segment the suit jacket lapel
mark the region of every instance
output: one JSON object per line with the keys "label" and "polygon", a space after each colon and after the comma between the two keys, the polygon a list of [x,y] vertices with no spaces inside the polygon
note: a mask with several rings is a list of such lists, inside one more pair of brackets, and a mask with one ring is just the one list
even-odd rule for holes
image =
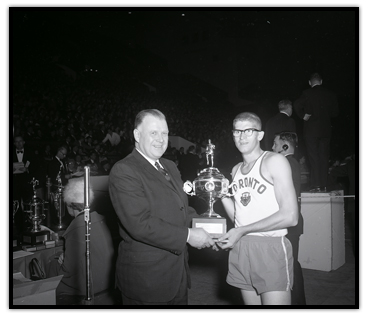
{"label": "suit jacket lapel", "polygon": [[180,187],[172,176],[172,173],[170,173],[170,169],[163,165],[165,169],[167,169],[171,177],[171,181],[166,180],[166,178],[154,167],[135,149],[134,149],[132,153],[135,158],[140,161],[143,167],[146,171],[146,172],[151,174],[155,176],[157,180],[161,182],[165,186],[167,186],[172,190],[177,193],[182,200],[183,200],[182,193],[182,191]]}
{"label": "suit jacket lapel", "polygon": [[[178,179],[171,176],[175,173],[172,172],[170,168],[163,163],[161,161],[161,163],[163,166],[168,172],[171,177],[171,182],[173,186],[172,186],[175,190],[175,191],[179,196],[185,205],[185,206],[187,205],[186,194],[185,194],[179,181],[181,181]],[[165,179],[168,184],[169,182]]]}
{"label": "suit jacket lapel", "polygon": [[171,182],[169,182],[166,180],[167,183],[171,183],[177,192],[180,192],[180,187],[177,182],[177,179],[173,177],[173,173],[168,166],[167,166],[162,162],[160,161],[161,164],[169,174],[171,178]]}

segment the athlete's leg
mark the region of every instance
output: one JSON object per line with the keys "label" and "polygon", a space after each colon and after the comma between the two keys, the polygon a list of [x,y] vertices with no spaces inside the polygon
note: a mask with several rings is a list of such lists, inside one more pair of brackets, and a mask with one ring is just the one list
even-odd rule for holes
{"label": "athlete's leg", "polygon": [[262,305],[261,299],[261,295],[257,295],[256,291],[252,291],[244,290],[242,288],[241,293],[242,297],[245,305]]}
{"label": "athlete's leg", "polygon": [[272,291],[266,292],[261,294],[261,297],[262,305],[291,305],[291,294],[290,290],[288,291]]}

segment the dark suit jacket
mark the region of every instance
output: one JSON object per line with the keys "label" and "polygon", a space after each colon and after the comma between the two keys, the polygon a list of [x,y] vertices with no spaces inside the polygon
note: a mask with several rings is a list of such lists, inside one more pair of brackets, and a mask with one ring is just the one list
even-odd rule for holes
{"label": "dark suit jacket", "polygon": [[308,121],[304,121],[304,137],[331,137],[331,117],[337,116],[339,111],[337,99],[336,95],[331,91],[324,88],[320,85],[317,85],[312,88],[305,90],[300,98],[294,102],[294,107],[296,112],[299,117],[303,119],[303,118],[306,113],[311,115]]}
{"label": "dark suit jacket", "polygon": [[118,286],[124,295],[132,299],[149,302],[168,302],[177,294],[183,274],[187,274],[189,287],[190,283],[186,240],[188,235],[188,227],[192,218],[195,214],[194,209],[188,206],[188,199],[182,188],[182,183],[179,172],[174,162],[161,158],[160,162],[168,172],[171,178],[172,184],[158,171],[135,149],[132,153],[114,165],[109,176],[109,191],[113,206],[121,222],[119,232],[123,240],[120,244],[116,270]]}
{"label": "dark suit jacket", "polygon": [[[86,260],[85,223],[83,213],[77,216],[70,224],[63,236],[65,240],[64,262],[61,266],[54,264],[57,268],[55,274],[52,270],[49,275],[64,275],[57,289],[57,294],[82,295],[86,295]],[[93,293],[97,293],[114,286],[113,284],[114,278],[114,252],[113,243],[110,232],[106,224],[104,217],[96,212],[90,212],[91,225],[90,236],[90,265],[92,276]]]}
{"label": "dark suit jacket", "polygon": [[272,149],[274,138],[275,133],[278,133],[283,131],[296,132],[296,127],[295,122],[293,118],[291,118],[285,114],[279,112],[278,114],[268,120],[265,126],[265,143],[266,149],[264,150],[271,151],[272,151]]}

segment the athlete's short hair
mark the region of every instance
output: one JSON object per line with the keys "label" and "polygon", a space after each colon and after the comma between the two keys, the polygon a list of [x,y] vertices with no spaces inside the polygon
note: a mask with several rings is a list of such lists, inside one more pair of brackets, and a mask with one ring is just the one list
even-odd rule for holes
{"label": "athlete's short hair", "polygon": [[257,114],[250,112],[244,112],[239,114],[234,118],[233,122],[233,126],[235,126],[235,123],[239,121],[250,121],[255,123],[257,128],[257,129],[261,130],[262,128],[262,124],[261,120]]}

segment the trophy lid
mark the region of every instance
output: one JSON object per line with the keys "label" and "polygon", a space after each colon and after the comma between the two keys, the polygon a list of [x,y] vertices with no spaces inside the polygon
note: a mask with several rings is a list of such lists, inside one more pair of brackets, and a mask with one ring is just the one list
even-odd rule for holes
{"label": "trophy lid", "polygon": [[217,168],[213,167],[207,167],[209,168],[202,169],[198,174],[198,176],[203,176],[207,175],[212,176],[216,175],[224,177]]}

